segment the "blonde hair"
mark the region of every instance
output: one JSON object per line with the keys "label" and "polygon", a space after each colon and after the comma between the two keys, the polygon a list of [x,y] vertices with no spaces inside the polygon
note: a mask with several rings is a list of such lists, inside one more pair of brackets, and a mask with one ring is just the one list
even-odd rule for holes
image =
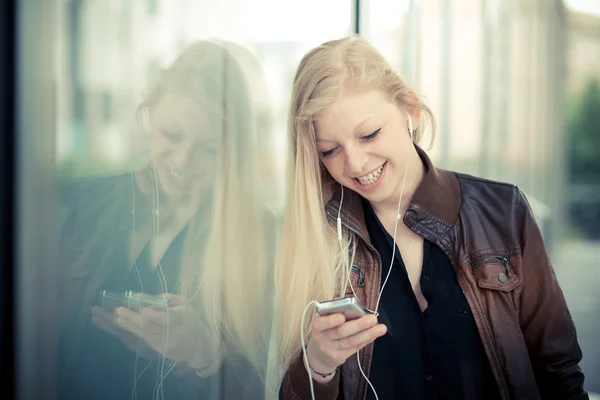
{"label": "blonde hair", "polygon": [[[164,71],[160,79],[141,106],[139,110],[150,109],[169,93],[195,99],[212,121],[211,128],[221,139],[214,184],[209,200],[201,206],[190,221],[184,247],[178,293],[188,299],[202,318],[204,324],[251,361],[259,370],[266,367],[271,312],[269,295],[271,287],[267,238],[265,232],[264,210],[258,200],[257,169],[258,148],[257,129],[250,86],[239,60],[242,53],[247,60],[253,55],[245,54],[241,47],[225,41],[198,41],[187,48],[168,70]],[[235,48],[236,57],[231,53]]]}
{"label": "blonde hair", "polygon": [[[294,80],[288,124],[289,157],[286,206],[280,243],[276,256],[275,277],[277,304],[281,318],[278,324],[278,355],[285,370],[301,348],[300,328],[308,335],[314,310],[307,316],[305,326],[301,328],[301,316],[306,305],[312,300],[323,301],[345,295],[347,279],[355,247],[352,236],[345,234],[339,246],[335,222],[325,216],[325,206],[331,197],[333,180],[320,162],[316,148],[314,122],[318,115],[337,99],[342,91],[351,90],[379,89],[387,93],[389,99],[406,108],[421,109],[435,131],[435,120],[429,108],[401,78],[378,51],[365,40],[357,36],[353,36],[327,42],[309,51],[300,62]],[[416,143],[423,138],[424,124],[420,123],[412,136]]]}
{"label": "blonde hair", "polygon": [[[258,144],[252,95],[246,76],[236,57],[227,50],[227,43],[203,40],[191,44],[160,76],[138,108],[138,125],[146,111],[150,112],[166,95],[171,94],[195,100],[211,122],[210,129],[218,135],[220,142],[214,172],[215,178],[213,187],[208,189],[198,209],[188,223],[182,254],[178,288],[166,288],[175,291],[190,302],[204,325],[222,338],[228,346],[228,353],[236,352],[246,357],[260,374],[266,369],[269,331],[271,325],[272,259],[265,222],[267,213],[258,200],[257,170]],[[130,183],[128,178],[125,185],[102,186],[102,193],[90,182],[76,192],[91,192],[81,199],[94,198],[94,204],[80,204],[82,200],[76,201],[62,231],[59,256],[66,266],[59,276],[65,288],[62,292],[66,302],[61,318],[68,348],[67,359],[72,359],[97,293],[115,267],[109,257],[122,243],[110,219],[97,216],[131,209]],[[236,53],[241,55],[242,49],[238,47]]]}

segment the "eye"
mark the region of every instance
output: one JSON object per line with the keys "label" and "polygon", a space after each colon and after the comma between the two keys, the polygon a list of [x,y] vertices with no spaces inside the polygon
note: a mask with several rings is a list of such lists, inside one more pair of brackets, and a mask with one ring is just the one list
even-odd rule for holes
{"label": "eye", "polygon": [[338,147],[332,149],[327,151],[321,152],[322,157],[328,157],[334,154]]}
{"label": "eye", "polygon": [[166,138],[173,142],[179,142],[183,139],[183,135],[181,133],[169,131],[167,130],[163,130],[163,133]]}
{"label": "eye", "polygon": [[381,130],[381,128],[378,129],[372,133],[368,135],[362,138],[368,141],[374,139],[376,137],[377,137]]}

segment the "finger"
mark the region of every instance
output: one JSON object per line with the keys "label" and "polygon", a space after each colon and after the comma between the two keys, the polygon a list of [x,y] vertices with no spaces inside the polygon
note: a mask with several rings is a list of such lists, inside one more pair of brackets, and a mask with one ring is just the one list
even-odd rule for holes
{"label": "finger", "polygon": [[172,307],[179,305],[189,305],[188,301],[184,298],[178,295],[171,293],[164,293],[159,296],[167,298],[169,302],[169,306]]}
{"label": "finger", "polygon": [[100,307],[93,307],[92,312],[93,316],[92,321],[97,327],[110,334],[120,339],[127,347],[133,351],[138,351],[144,347],[142,347],[143,342],[139,337],[128,331],[122,328],[116,324],[116,317],[114,313],[105,310]]}
{"label": "finger", "polygon": [[352,353],[356,352],[359,349],[370,343],[379,337],[383,336],[387,331],[386,326],[382,324],[378,324],[366,330],[361,331],[353,335],[337,340],[337,343],[339,350],[352,350]]}
{"label": "finger", "polygon": [[108,311],[98,306],[93,306],[91,310],[93,316],[100,319],[107,321],[114,321],[114,316],[113,312]]}
{"label": "finger", "polygon": [[120,327],[113,322],[107,322],[94,317],[93,316],[92,321],[97,327],[114,336],[119,338],[122,342],[129,346],[138,342],[140,340],[136,336]]}
{"label": "finger", "polygon": [[92,322],[98,327],[111,334],[118,336],[121,330],[116,324],[116,317],[115,313],[106,310],[100,307],[92,307]]}
{"label": "finger", "polygon": [[329,330],[337,327],[345,323],[345,316],[340,313],[324,316],[316,315],[313,320],[313,330],[320,332]]}
{"label": "finger", "polygon": [[101,308],[92,308],[92,321],[99,327],[111,333],[115,334],[116,331],[120,329],[118,327],[116,324],[116,314],[113,312],[107,311]]}
{"label": "finger", "polygon": [[104,319],[93,316],[92,318],[92,322],[99,328],[111,334],[115,335],[118,328],[112,323],[105,320]]}
{"label": "finger", "polygon": [[121,328],[139,337],[144,338],[149,335],[148,331],[143,329],[139,324],[134,323],[130,320],[120,316],[118,316],[116,322]]}
{"label": "finger", "polygon": [[377,317],[371,314],[355,320],[349,321],[337,327],[324,332],[325,336],[331,340],[336,340],[350,336],[373,327],[377,324]]}
{"label": "finger", "polygon": [[[116,310],[117,324],[125,328],[126,327],[136,326],[136,329],[134,333],[139,334],[144,331],[147,334],[155,334],[163,332],[165,328],[165,324],[159,324],[145,317],[142,313],[133,311],[124,307],[120,307]],[[132,329],[126,328],[130,331]]]}
{"label": "finger", "polygon": [[172,325],[176,321],[180,320],[183,315],[187,313],[187,306],[178,306],[165,311],[160,310],[150,307],[146,307],[141,310],[140,313],[147,321],[159,326],[163,327],[167,325]]}

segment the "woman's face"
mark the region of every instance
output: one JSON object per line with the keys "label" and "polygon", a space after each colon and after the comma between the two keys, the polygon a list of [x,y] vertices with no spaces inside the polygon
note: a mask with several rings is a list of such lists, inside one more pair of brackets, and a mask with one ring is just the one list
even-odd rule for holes
{"label": "woman's face", "polygon": [[221,137],[211,129],[211,122],[198,103],[192,99],[181,96],[167,94],[154,106],[149,110],[149,119],[151,130],[149,142],[150,157],[157,174],[158,180],[163,193],[167,196],[176,199],[190,194],[194,191],[201,191],[212,185],[216,169],[217,155],[220,144]]}
{"label": "woman's face", "polygon": [[378,90],[343,93],[331,106],[317,116],[315,123],[316,143],[320,158],[329,173],[337,182],[359,194],[372,203],[385,202],[398,195],[406,165],[406,157],[408,148],[411,144],[409,137],[407,122],[407,114],[382,91]]}

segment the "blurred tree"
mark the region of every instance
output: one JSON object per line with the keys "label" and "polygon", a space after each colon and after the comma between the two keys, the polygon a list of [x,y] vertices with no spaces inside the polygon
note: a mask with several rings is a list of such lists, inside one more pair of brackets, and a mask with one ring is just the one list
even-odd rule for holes
{"label": "blurred tree", "polygon": [[600,85],[597,79],[592,79],[588,83],[582,93],[571,105],[568,123],[568,136],[570,152],[568,156],[569,162],[569,175],[568,204],[571,226],[580,234],[589,239],[600,239]]}
{"label": "blurred tree", "polygon": [[580,97],[575,103],[572,109],[569,117],[568,126],[570,146],[569,162],[570,182],[575,183],[600,184],[600,84],[596,79],[592,79],[588,83]]}

